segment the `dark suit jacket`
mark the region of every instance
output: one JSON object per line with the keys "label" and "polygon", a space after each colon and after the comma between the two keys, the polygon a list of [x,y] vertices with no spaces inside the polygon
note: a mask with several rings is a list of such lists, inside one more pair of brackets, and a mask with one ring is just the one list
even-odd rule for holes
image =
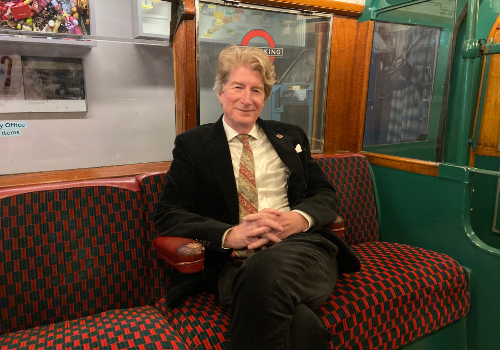
{"label": "dark suit jacket", "polygon": [[[172,163],[168,173],[162,199],[157,205],[155,217],[155,226],[161,236],[177,236],[195,239],[206,246],[205,267],[202,272],[190,275],[183,275],[174,270],[170,278],[167,300],[171,304],[180,297],[218,272],[230,259],[230,250],[222,250],[222,237],[225,231],[239,223],[238,213],[239,209],[237,189],[232,165],[230,152],[221,117],[216,123],[199,126],[181,134],[176,137]],[[339,249],[337,260],[339,267],[339,273],[359,271],[360,266],[359,261],[346,245],[324,226],[335,220],[337,215],[338,199],[332,186],[317,163],[311,156],[308,138],[302,129],[298,126],[275,121],[263,121],[259,117],[258,121],[279,156],[290,171],[288,183],[288,197],[290,208],[304,211],[315,219],[316,223],[309,231],[319,233],[334,243]],[[295,147],[301,145],[302,152],[297,153]]]}

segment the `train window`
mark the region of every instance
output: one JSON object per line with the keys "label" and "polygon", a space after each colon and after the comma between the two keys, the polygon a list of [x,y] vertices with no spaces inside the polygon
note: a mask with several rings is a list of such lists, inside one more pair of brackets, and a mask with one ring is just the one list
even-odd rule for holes
{"label": "train window", "polygon": [[410,6],[380,14],[374,26],[368,94],[367,99],[363,145],[364,150],[374,152],[432,161],[440,160],[442,156],[442,143],[446,110],[443,106],[446,102],[447,94],[445,87],[449,78],[451,63],[450,45],[452,37],[455,12],[455,2],[447,0],[437,0]]}
{"label": "train window", "polygon": [[[130,6],[123,6],[123,0],[89,1],[90,8],[80,10],[79,23],[57,23],[57,30],[51,27],[52,18],[65,18],[61,11],[72,11],[67,0],[54,0],[62,5],[57,11],[50,1],[44,4],[45,8],[32,17],[30,21],[12,18],[9,22],[0,22],[0,167],[0,174],[11,174],[156,162],[170,160],[175,136],[175,115],[173,51],[168,44],[168,31],[170,24],[170,12],[161,8],[157,17],[147,14],[158,6],[166,3],[154,2],[144,9],[140,19],[143,24],[142,34],[134,34],[132,19],[140,15]],[[84,31],[84,35],[74,34]]]}
{"label": "train window", "polygon": [[323,150],[327,83],[331,37],[332,16],[324,14],[305,15],[298,11],[257,6],[248,6],[240,3],[237,7],[225,5],[221,2],[200,2],[198,35],[199,45],[200,124],[216,121],[223,112],[213,89],[218,57],[221,51],[230,44],[237,45],[248,45],[262,48],[270,55],[276,68],[276,83],[271,96],[266,102],[260,118],[278,120],[298,125],[309,135],[312,151],[319,151]]}
{"label": "train window", "polygon": [[372,123],[366,125],[364,140],[365,146],[428,140],[429,119],[437,57],[440,29],[381,22],[375,24],[373,46],[370,67],[373,77],[373,87],[370,92],[369,100],[373,102],[367,112],[370,116]]}

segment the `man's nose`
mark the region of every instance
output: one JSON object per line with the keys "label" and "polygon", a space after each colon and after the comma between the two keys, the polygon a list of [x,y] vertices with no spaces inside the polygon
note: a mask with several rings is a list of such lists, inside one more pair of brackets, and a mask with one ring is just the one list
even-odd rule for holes
{"label": "man's nose", "polygon": [[250,89],[244,89],[244,90],[240,99],[240,102],[246,105],[251,104],[251,93]]}

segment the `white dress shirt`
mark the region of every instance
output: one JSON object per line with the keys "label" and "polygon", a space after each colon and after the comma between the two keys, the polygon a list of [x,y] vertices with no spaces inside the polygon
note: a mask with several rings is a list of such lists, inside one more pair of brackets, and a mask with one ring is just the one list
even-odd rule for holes
{"label": "white dress shirt", "polygon": [[[287,213],[290,209],[287,194],[287,178],[289,170],[278,155],[271,143],[259,125],[255,125],[248,135],[250,135],[249,142],[254,158],[255,175],[258,199],[258,211],[267,208],[276,209]],[[226,124],[223,118],[223,125],[228,141],[236,184],[238,183],[239,176],[240,160],[243,144],[235,137],[240,134]],[[293,210],[304,216],[307,220],[310,228],[315,222],[314,218],[302,211],[298,210]],[[230,229],[224,233],[222,240],[224,244],[225,237]]]}

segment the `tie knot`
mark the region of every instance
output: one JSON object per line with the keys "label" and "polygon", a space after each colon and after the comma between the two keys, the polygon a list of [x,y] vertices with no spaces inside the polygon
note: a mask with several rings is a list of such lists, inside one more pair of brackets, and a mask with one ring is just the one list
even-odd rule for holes
{"label": "tie knot", "polygon": [[235,137],[245,145],[249,143],[248,142],[250,135],[246,134],[240,134]]}

